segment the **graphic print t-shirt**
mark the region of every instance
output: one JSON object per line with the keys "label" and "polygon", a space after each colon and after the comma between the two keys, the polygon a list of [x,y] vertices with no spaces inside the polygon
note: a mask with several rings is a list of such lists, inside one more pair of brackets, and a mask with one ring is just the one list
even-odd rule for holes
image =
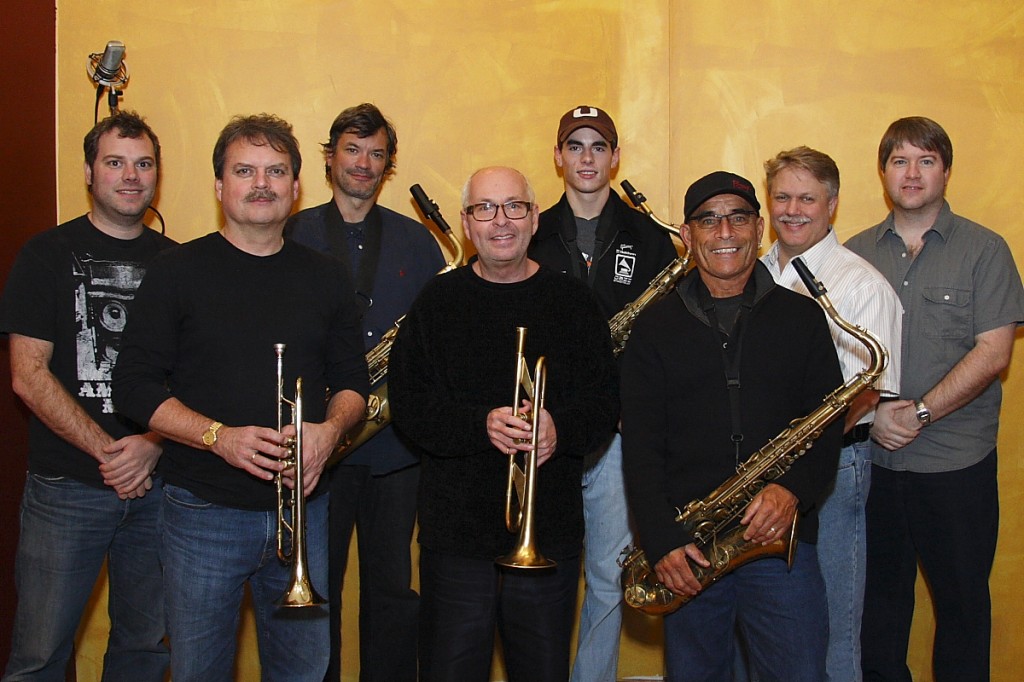
{"label": "graphic print t-shirt", "polygon": [[[112,406],[110,386],[111,372],[120,348],[121,334],[130,314],[132,300],[144,274],[146,264],[160,251],[175,245],[173,241],[149,229],[133,240],[114,239],[95,228],[85,215],[32,238],[22,249],[11,271],[0,302],[0,333],[18,334],[54,343],[50,371],[96,422],[115,439],[145,430],[118,415]],[[60,438],[33,416],[30,425],[29,471],[46,476],[66,476],[97,487],[103,487],[97,461]]]}

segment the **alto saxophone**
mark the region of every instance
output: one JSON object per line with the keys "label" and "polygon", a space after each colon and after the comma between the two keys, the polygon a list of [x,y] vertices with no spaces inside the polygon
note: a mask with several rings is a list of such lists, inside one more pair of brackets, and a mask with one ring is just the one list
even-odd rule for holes
{"label": "alto saxophone", "polygon": [[[823,430],[843,413],[860,393],[872,386],[886,366],[888,353],[874,334],[843,319],[834,308],[823,285],[815,279],[801,259],[795,258],[793,264],[808,289],[834,323],[866,346],[870,356],[869,366],[826,397],[822,405],[802,419],[795,420],[775,438],[739,465],[736,473],[704,498],[689,502],[674,519],[683,525],[711,565],[705,568],[687,559],[690,567],[702,587],[706,587],[745,563],[767,557],[785,557],[791,566],[796,547],[797,516],[784,537],[766,545],[750,543],[742,538],[746,527],[735,524],[754,497],[771,481],[780,477],[811,447]],[[622,558],[624,599],[628,605],[650,614],[670,614],[691,600],[692,596],[678,596],[660,583],[641,549],[631,546],[624,549]]]}
{"label": "alto saxophone", "polygon": [[[668,293],[686,272],[690,261],[689,254],[684,245],[682,255],[674,260],[650,282],[649,287],[637,298],[626,306],[609,320],[609,326],[613,342],[613,352],[617,357],[624,349],[634,323],[640,313],[650,305]],[[647,205],[645,196],[637,190],[625,179],[621,184],[631,202],[637,208],[665,230],[679,237],[681,232],[678,227],[660,220]]]}
{"label": "alto saxophone", "polygon": [[[389,355],[400,326],[406,316],[402,315],[382,336],[378,344],[365,354],[371,386],[375,386],[368,397],[366,410],[362,421],[344,436],[325,466],[335,464],[378,433],[392,421],[386,379]],[[410,190],[420,209],[442,232],[449,242],[453,250],[453,257],[437,274],[444,274],[462,265],[464,261],[464,249],[441,214],[436,203],[428,197],[419,184],[414,184]]]}

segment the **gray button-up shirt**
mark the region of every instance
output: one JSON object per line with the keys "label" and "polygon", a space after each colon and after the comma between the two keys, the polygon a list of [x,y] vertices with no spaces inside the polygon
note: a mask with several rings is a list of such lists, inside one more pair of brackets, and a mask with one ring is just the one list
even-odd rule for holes
{"label": "gray button-up shirt", "polygon": [[[935,223],[924,236],[924,245],[916,257],[912,257],[895,228],[892,212],[883,222],[851,238],[845,245],[877,268],[893,286],[903,305],[901,398],[919,399],[940,381],[974,346],[978,334],[1007,325],[1024,323],[1024,288],[1009,248],[1000,235],[953,213],[945,202]],[[873,462],[889,469],[928,473],[959,470],[979,462],[995,447],[1001,398],[1001,384],[997,379],[971,402],[929,426],[908,446],[891,452],[874,444]]]}

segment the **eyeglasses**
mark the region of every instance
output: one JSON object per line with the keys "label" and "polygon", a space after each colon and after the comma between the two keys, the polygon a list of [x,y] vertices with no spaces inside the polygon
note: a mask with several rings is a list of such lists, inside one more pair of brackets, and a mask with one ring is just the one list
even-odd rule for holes
{"label": "eyeglasses", "polygon": [[507,219],[513,220],[525,218],[530,212],[531,208],[531,204],[526,201],[513,200],[502,204],[496,204],[488,202],[484,202],[466,206],[464,210],[466,214],[478,221],[486,221],[493,220],[497,215],[498,208],[500,207]]}
{"label": "eyeglasses", "polygon": [[736,228],[741,228],[749,225],[754,221],[754,217],[758,215],[758,212],[753,210],[737,210],[726,215],[722,215],[714,213],[708,213],[692,218],[690,222],[702,229],[708,230],[717,228],[723,219],[727,220],[730,226]]}

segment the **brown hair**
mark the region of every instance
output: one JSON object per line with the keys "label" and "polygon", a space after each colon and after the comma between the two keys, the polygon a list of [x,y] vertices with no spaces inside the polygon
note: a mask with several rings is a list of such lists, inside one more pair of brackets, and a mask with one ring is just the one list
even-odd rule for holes
{"label": "brown hair", "polygon": [[256,115],[234,117],[220,133],[213,152],[213,163],[216,178],[222,180],[227,147],[236,140],[242,138],[255,145],[269,144],[275,151],[289,154],[294,179],[298,179],[302,162],[298,142],[293,133],[291,124],[274,115],[264,113]]}
{"label": "brown hair", "polygon": [[907,117],[894,121],[885,132],[880,143],[878,154],[879,167],[883,172],[891,154],[896,148],[905,144],[909,144],[926,151],[937,153],[943,162],[943,170],[948,170],[952,167],[953,157],[952,142],[944,130],[937,122],[925,117]]}

